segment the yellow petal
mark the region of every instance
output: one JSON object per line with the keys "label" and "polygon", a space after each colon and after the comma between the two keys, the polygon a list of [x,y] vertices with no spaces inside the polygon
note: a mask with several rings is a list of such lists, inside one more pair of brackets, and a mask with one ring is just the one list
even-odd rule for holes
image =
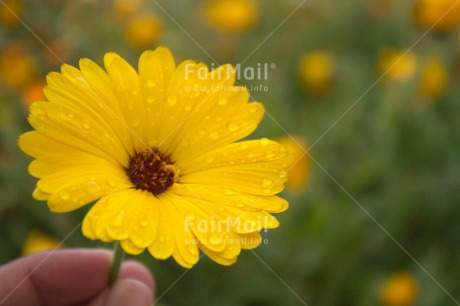
{"label": "yellow petal", "polygon": [[177,209],[174,201],[170,200],[166,192],[161,198],[162,202],[166,205],[172,209],[170,214],[173,225],[175,247],[172,255],[179,264],[185,268],[191,268],[198,261],[199,257],[199,252],[197,244],[198,240],[193,234],[186,221],[182,212]]}
{"label": "yellow petal", "polygon": [[174,237],[172,236],[173,232],[172,221],[170,214],[170,210],[167,206],[166,208],[162,202],[158,207],[158,216],[159,220],[157,233],[154,240],[148,248],[148,250],[152,256],[158,259],[165,259],[169,258],[172,254],[174,250]]}
{"label": "yellow petal", "polygon": [[124,251],[129,254],[134,255],[138,255],[142,253],[145,249],[146,248],[140,248],[133,244],[130,239],[126,239],[128,240],[124,240],[120,241],[120,244]]}
{"label": "yellow petal", "polygon": [[134,69],[123,59],[115,53],[107,53],[104,57],[104,63],[119,104],[123,111],[133,143],[135,152],[139,152],[145,150],[147,144],[145,136],[146,123],[144,99],[141,89],[138,75]]}
{"label": "yellow petal", "polygon": [[110,239],[119,241],[128,240],[132,246],[138,249],[144,249],[149,245],[153,243],[158,226],[157,220],[158,216],[158,208],[161,204],[158,199],[148,192],[131,189],[113,193],[99,200],[89,211],[85,219],[83,229],[85,235],[98,238],[98,233],[106,233]]}

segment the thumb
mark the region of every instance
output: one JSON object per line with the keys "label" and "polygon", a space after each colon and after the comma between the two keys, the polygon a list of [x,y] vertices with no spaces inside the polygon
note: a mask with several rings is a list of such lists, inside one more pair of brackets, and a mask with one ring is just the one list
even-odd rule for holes
{"label": "thumb", "polygon": [[129,279],[121,279],[112,286],[103,291],[88,304],[90,306],[149,306],[153,305],[153,294],[152,290],[143,283],[137,280],[127,278]]}

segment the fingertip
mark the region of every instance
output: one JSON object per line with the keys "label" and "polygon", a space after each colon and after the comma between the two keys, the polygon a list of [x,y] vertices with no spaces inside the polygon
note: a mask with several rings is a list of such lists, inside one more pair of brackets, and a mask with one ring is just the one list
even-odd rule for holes
{"label": "fingertip", "polygon": [[155,288],[155,284],[154,279],[150,270],[144,265],[136,261],[128,260],[123,263],[120,272],[119,279],[133,279],[139,281],[145,285],[154,293]]}
{"label": "fingertip", "polygon": [[127,279],[121,279],[111,288],[107,294],[103,305],[112,306],[122,306],[126,305],[135,306],[149,306],[153,304],[153,294],[152,289],[142,282],[136,279],[125,278]]}

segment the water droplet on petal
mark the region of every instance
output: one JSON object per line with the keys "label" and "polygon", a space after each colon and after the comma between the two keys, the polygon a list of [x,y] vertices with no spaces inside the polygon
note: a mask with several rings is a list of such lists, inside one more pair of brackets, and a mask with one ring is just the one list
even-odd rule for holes
{"label": "water droplet on petal", "polygon": [[260,144],[264,146],[268,145],[269,144],[269,140],[267,138],[263,138],[260,140]]}
{"label": "water droplet on petal", "polygon": [[248,144],[246,143],[241,143],[240,146],[241,149],[247,149],[248,148]]}
{"label": "water droplet on petal", "polygon": [[156,86],[157,84],[155,80],[150,78],[145,82],[147,82],[147,86],[152,88]]}
{"label": "water droplet on petal", "polygon": [[234,132],[238,130],[239,128],[238,124],[237,124],[233,122],[231,123],[229,123],[228,127],[229,131]]}
{"label": "water droplet on petal", "polygon": [[198,253],[198,249],[194,243],[193,242],[189,242],[191,243],[188,243],[187,247],[187,251],[191,254],[193,255],[197,255]]}
{"label": "water droplet on petal", "polygon": [[215,131],[211,132],[210,135],[211,139],[214,139],[215,140],[219,138],[219,132]]}
{"label": "water droplet on petal", "polygon": [[87,120],[83,120],[82,123],[82,125],[83,129],[88,130],[92,127],[91,126],[90,124]]}
{"label": "water droplet on petal", "polygon": [[133,89],[131,92],[133,95],[137,95],[138,93],[138,91]]}
{"label": "water droplet on petal", "polygon": [[126,216],[126,212],[122,209],[123,210],[120,210],[116,216],[112,221],[112,225],[116,227],[120,227],[123,223],[124,220]]}
{"label": "water droplet on petal", "polygon": [[227,195],[234,195],[238,193],[230,189],[224,189],[224,194]]}
{"label": "water droplet on petal", "polygon": [[223,105],[227,104],[228,100],[227,97],[220,97],[218,100],[218,104],[223,106]]}
{"label": "water droplet on petal", "polygon": [[272,194],[273,193],[271,188],[267,188],[263,190],[263,193],[268,194]]}
{"label": "water droplet on petal", "polygon": [[110,176],[107,179],[107,181],[108,185],[112,187],[116,187],[118,183],[116,179],[114,177]]}
{"label": "water droplet on petal", "polygon": [[167,102],[171,105],[175,105],[177,102],[177,98],[174,96],[170,96],[167,98]]}
{"label": "water droplet on petal", "polygon": [[164,236],[160,236],[159,238],[160,242],[164,242],[165,241],[165,237]]}
{"label": "water droplet on petal", "polygon": [[65,201],[70,199],[70,193],[66,190],[61,190],[59,194],[61,199]]}
{"label": "water droplet on petal", "polygon": [[215,233],[211,233],[208,238],[210,244],[215,245],[219,245],[221,243],[221,239],[220,235],[219,235]]}
{"label": "water droplet on petal", "polygon": [[273,181],[271,179],[265,178],[263,180],[263,185],[264,187],[268,187],[272,185],[273,183]]}
{"label": "water droplet on petal", "polygon": [[156,100],[156,98],[152,96],[148,96],[146,100],[147,100],[148,103],[154,103]]}
{"label": "water droplet on petal", "polygon": [[140,219],[139,225],[140,223],[141,227],[147,227],[149,223],[148,224],[148,220],[144,219],[142,219],[141,221]]}

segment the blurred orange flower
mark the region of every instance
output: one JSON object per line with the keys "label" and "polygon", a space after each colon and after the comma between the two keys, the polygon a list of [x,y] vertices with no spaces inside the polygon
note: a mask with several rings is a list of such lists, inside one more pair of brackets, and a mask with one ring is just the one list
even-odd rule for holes
{"label": "blurred orange flower", "polygon": [[24,49],[22,45],[18,44],[11,44],[5,48],[3,52],[0,55],[0,81],[8,88],[14,90],[20,89],[22,87],[33,79],[36,73],[36,66],[33,58]]}
{"label": "blurred orange flower", "polygon": [[309,149],[307,143],[303,137],[298,135],[296,136],[286,136],[279,139],[277,141],[286,147],[288,151],[293,152],[296,159],[294,163],[287,169],[288,173],[288,179],[286,183],[287,188],[297,191],[301,190],[307,183],[310,177],[311,169],[311,160],[305,152]]}
{"label": "blurred orange flower", "polygon": [[128,22],[125,33],[127,41],[133,47],[138,49],[142,49],[151,48],[153,44],[157,41],[161,33],[161,21],[155,15],[149,14],[144,15],[139,15],[135,16]]}
{"label": "blurred orange flower", "polygon": [[414,305],[418,294],[418,284],[416,279],[410,273],[406,272],[399,272],[390,277],[386,282],[383,287],[381,293],[381,300],[385,306],[409,306]]}
{"label": "blurred orange flower", "polygon": [[440,32],[448,32],[452,30],[460,24],[460,3],[455,0],[419,0],[415,2],[414,11],[414,17],[416,22],[421,26],[427,28],[432,28]]}
{"label": "blurred orange flower", "polygon": [[46,101],[43,90],[46,84],[46,82],[42,80],[36,80],[28,85],[25,89],[22,96],[22,100],[23,106],[27,109],[29,108],[30,104],[36,101]]}
{"label": "blurred orange flower", "polygon": [[326,51],[314,51],[301,56],[299,67],[299,74],[302,85],[305,90],[314,94],[321,95],[329,93],[333,86],[336,66],[335,59],[332,54]]}
{"label": "blurred orange flower", "polygon": [[258,19],[258,14],[257,9],[253,1],[249,0],[214,0],[209,3],[206,11],[209,22],[218,29],[221,30],[231,32],[245,32],[252,28],[256,23]]}

